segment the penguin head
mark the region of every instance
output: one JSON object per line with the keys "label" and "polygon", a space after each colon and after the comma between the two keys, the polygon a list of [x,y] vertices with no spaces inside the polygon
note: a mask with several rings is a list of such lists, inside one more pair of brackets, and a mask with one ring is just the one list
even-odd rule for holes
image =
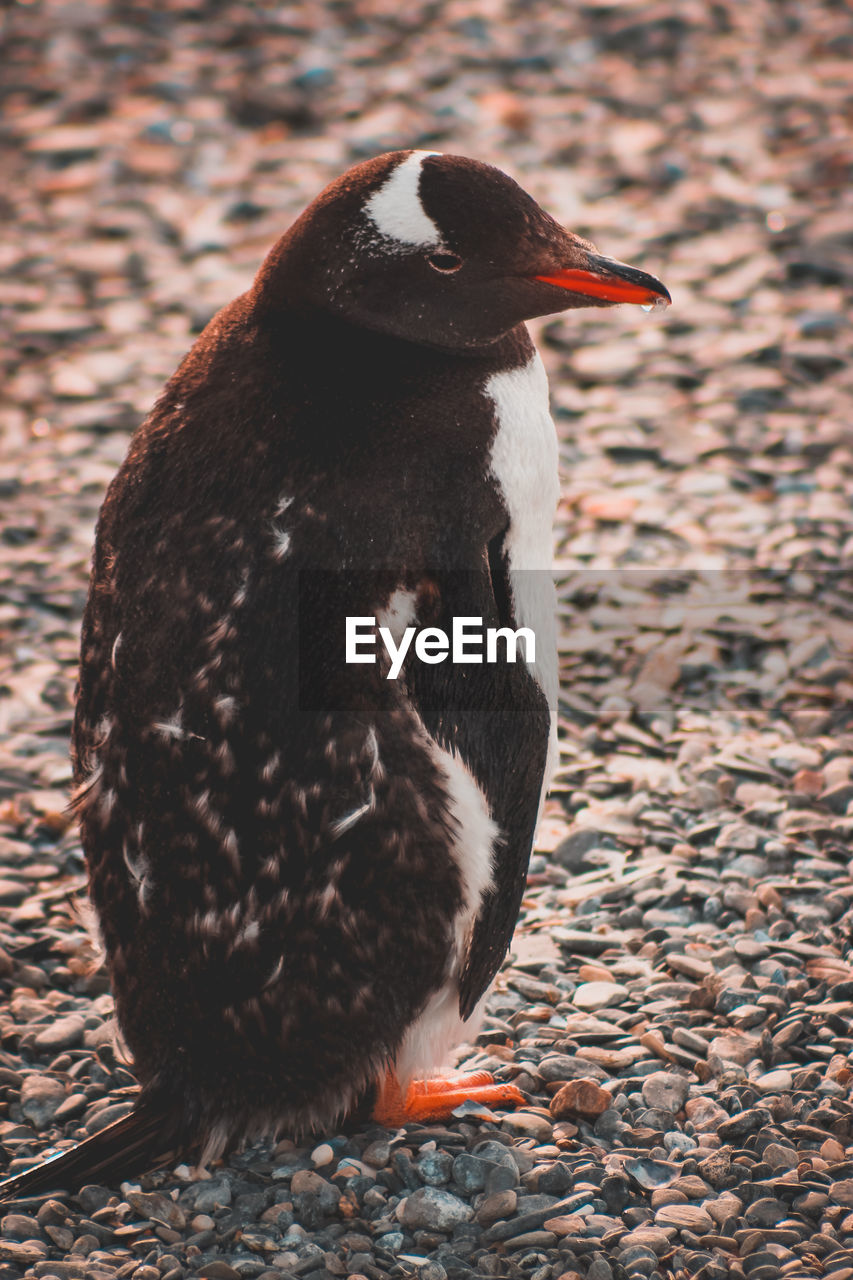
{"label": "penguin head", "polygon": [[651,275],[597,253],[592,244],[560,226],[513,179],[492,166],[463,157],[420,151],[389,153],[353,167],[323,191],[271,252],[256,281],[256,292],[268,307],[300,304],[335,314],[356,325],[425,345],[454,349],[480,348],[496,342],[522,321],[572,308],[631,302],[646,305],[667,305],[671,299],[664,285]]}

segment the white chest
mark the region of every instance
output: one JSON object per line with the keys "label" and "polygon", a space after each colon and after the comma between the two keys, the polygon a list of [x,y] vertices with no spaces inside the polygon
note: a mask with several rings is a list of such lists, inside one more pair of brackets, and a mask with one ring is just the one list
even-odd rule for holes
{"label": "white chest", "polygon": [[484,386],[485,393],[494,403],[498,426],[491,457],[491,471],[500,488],[510,519],[505,545],[517,624],[533,628],[536,638],[536,662],[533,670],[554,713],[558,686],[556,652],[556,604],[552,573],[553,551],[553,522],[559,495],[557,436],[549,409],[547,377],[539,353],[535,353],[526,366],[493,375]]}

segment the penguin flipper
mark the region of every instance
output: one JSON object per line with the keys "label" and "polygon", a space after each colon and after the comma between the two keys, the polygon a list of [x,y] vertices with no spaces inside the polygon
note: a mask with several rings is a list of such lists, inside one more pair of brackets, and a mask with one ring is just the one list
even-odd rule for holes
{"label": "penguin flipper", "polygon": [[115,1121],[70,1149],[64,1150],[29,1169],[0,1182],[0,1203],[43,1197],[50,1193],[72,1192],[89,1183],[109,1184],[164,1162],[177,1139],[177,1127],[163,1108],[149,1101],[140,1101],[130,1114]]}

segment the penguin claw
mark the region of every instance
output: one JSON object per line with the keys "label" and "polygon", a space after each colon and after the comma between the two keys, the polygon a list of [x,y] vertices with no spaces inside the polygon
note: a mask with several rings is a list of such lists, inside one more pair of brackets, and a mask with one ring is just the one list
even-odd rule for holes
{"label": "penguin claw", "polygon": [[385,1127],[394,1128],[410,1122],[448,1121],[455,1108],[469,1100],[487,1106],[505,1109],[525,1104],[526,1100],[517,1087],[511,1084],[496,1083],[491,1073],[483,1070],[413,1081],[404,1094],[394,1071],[389,1070],[380,1086],[372,1115],[373,1120]]}

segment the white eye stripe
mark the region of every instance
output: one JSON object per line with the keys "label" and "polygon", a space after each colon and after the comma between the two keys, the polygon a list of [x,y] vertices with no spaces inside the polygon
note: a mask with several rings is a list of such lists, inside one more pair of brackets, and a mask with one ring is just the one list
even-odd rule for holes
{"label": "white eye stripe", "polygon": [[383,237],[404,245],[424,247],[441,246],[441,235],[437,226],[424,210],[419,193],[422,161],[428,156],[438,154],[434,152],[414,151],[405,160],[398,164],[382,185],[366,202],[365,211]]}

